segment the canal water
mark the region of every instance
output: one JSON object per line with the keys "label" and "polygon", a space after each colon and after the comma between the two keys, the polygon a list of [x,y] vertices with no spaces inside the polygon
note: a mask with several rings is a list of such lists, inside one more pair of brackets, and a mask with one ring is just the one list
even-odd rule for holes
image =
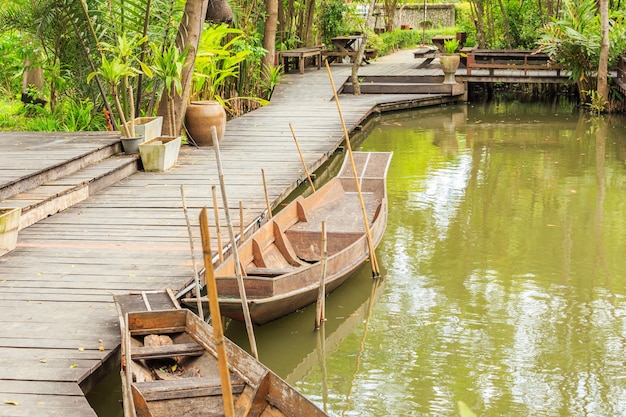
{"label": "canal water", "polygon": [[[394,151],[388,178],[389,220],[386,236],[376,252],[385,278],[373,282],[368,264],[345,286],[329,296],[324,341],[313,329],[313,309],[307,309],[257,330],[260,359],[334,416],[458,416],[459,400],[481,416],[626,416],[626,148],[624,118],[600,119],[583,115],[569,104],[497,103],[427,109],[379,117],[359,148],[366,151]],[[244,326],[231,326],[227,335],[246,345]]]}
{"label": "canal water", "polygon": [[[314,310],[309,308],[255,329],[260,359],[332,416],[458,416],[458,402],[463,402],[479,416],[626,416],[626,138],[625,119],[588,117],[568,103],[533,104],[513,102],[441,107],[381,116],[368,125],[354,147],[368,151],[394,151],[388,177],[389,221],[386,234],[376,253],[384,278],[373,280],[369,264],[327,298],[327,320],[322,330],[314,331]],[[246,348],[245,326],[232,322],[225,334]],[[330,166],[335,171],[344,156],[340,154]]]}

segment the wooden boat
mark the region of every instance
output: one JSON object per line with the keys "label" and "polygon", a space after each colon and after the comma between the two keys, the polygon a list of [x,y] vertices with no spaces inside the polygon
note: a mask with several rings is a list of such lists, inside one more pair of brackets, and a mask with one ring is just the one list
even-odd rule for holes
{"label": "wooden boat", "polygon": [[[369,256],[368,242],[361,205],[350,160],[346,156],[340,174],[307,198],[299,197],[273,217],[238,248],[241,267],[251,319],[255,324],[263,324],[298,310],[316,301],[322,272],[321,252],[322,242],[322,222],[324,222],[327,236],[327,249],[325,286],[327,294],[340,286]],[[369,224],[373,246],[377,246],[383,236],[387,220],[386,176],[392,153],[354,152],[353,157]],[[240,321],[244,320],[233,255],[215,268],[221,315]]]}
{"label": "wooden boat", "polygon": [[[122,333],[122,386],[125,417],[190,417],[223,416],[224,411],[216,345],[211,327],[192,312],[180,308],[173,295],[160,292],[148,294],[151,298],[171,299],[170,305],[174,308],[166,310],[132,311],[142,306],[146,293],[116,297]],[[283,417],[326,416],[324,412],[250,355],[228,339],[224,339],[227,355],[234,406],[235,416]],[[154,307],[146,303],[146,310]],[[167,301],[161,307],[167,306]]]}

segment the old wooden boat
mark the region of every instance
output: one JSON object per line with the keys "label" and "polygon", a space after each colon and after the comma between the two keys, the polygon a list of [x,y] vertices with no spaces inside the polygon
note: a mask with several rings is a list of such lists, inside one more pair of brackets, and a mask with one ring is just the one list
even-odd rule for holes
{"label": "old wooden boat", "polygon": [[[190,417],[223,416],[224,412],[216,344],[212,328],[191,311],[180,308],[173,295],[163,292],[124,295],[115,298],[120,318],[122,341],[122,382],[124,413],[125,417]],[[226,338],[225,342],[235,416],[294,416],[327,416],[323,411],[246,352]],[[149,297],[159,299],[158,304],[145,301]],[[165,310],[153,310],[149,309],[167,307],[168,303],[173,308]]]}
{"label": "old wooden boat", "polygon": [[[238,248],[239,256],[251,319],[255,324],[263,324],[296,311],[316,301],[322,273],[322,222],[325,223],[327,248],[325,288],[327,294],[340,286],[369,256],[368,242],[360,199],[357,190],[351,162],[347,155],[339,174],[325,185],[307,198],[299,197],[273,217]],[[387,221],[386,175],[392,154],[381,152],[353,152],[353,157],[374,248],[381,241]],[[237,281],[234,259],[231,255],[215,269],[221,314],[241,322],[244,318]]]}

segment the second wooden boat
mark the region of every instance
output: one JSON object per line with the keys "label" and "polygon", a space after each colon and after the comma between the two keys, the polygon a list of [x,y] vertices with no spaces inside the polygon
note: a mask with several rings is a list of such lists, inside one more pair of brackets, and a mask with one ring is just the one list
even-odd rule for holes
{"label": "second wooden boat", "polygon": [[[115,297],[120,319],[122,339],[122,382],[124,413],[125,417],[196,417],[223,416],[224,410],[216,343],[211,326],[206,323],[189,310],[180,309],[173,296],[166,292],[155,292],[128,295]],[[223,339],[226,349],[235,416],[322,417],[326,415],[322,410],[250,355],[228,339]],[[172,308],[167,310],[139,311],[135,310],[154,308]]]}
{"label": "second wooden boat", "polygon": [[[325,289],[327,294],[343,284],[370,255],[360,198],[357,192],[352,165],[347,156],[339,174],[325,185],[307,198],[299,197],[273,217],[240,246],[238,250],[251,319],[256,324],[263,324],[291,313],[316,301],[322,272],[322,222],[326,223],[327,249]],[[354,152],[353,157],[374,248],[381,241],[387,221],[386,175],[392,154],[380,152]],[[221,314],[239,321],[244,319],[236,276],[234,260],[232,255],[215,268]]]}

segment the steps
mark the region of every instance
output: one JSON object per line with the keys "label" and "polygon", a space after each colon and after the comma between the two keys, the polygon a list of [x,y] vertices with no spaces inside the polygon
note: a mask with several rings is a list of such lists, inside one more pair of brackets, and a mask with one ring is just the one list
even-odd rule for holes
{"label": "steps", "polygon": [[23,229],[47,217],[62,211],[86,199],[90,196],[135,173],[138,169],[138,156],[121,154],[120,142],[115,142],[60,163],[34,172],[17,180],[5,185],[0,188],[0,207],[22,207],[19,230]]}

